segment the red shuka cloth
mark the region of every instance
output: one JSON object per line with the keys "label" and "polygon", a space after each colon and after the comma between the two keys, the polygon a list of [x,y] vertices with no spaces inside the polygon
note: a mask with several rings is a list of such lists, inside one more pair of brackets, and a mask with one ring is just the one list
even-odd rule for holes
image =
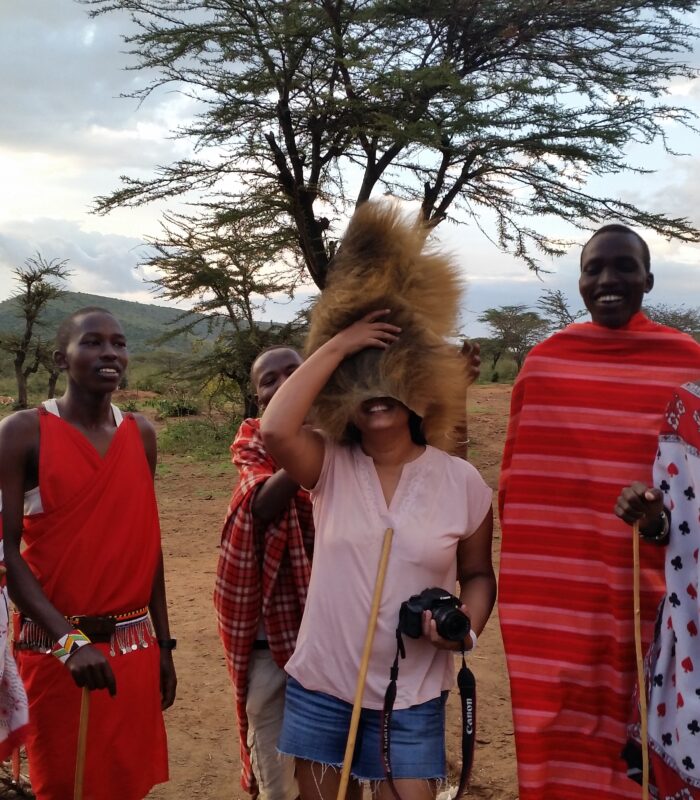
{"label": "red shuka cloth", "polygon": [[248,722],[246,713],[247,677],[251,651],[262,618],[271,653],[276,663],[282,668],[293,653],[305,602],[310,574],[314,532],[311,503],[308,492],[301,488],[277,520],[264,529],[254,522],[252,505],[257,489],[279,469],[264,447],[259,430],[260,419],[247,419],[242,424],[231,447],[232,457],[239,474],[223,529],[214,598],[220,633],[228,666],[235,688],[241,764],[241,786],[252,795],[258,791],[247,743]]}
{"label": "red shuka cloth", "polygon": [[[620,489],[635,480],[650,482],[658,428],[674,386],[699,374],[700,345],[686,335],[652,322],[639,312],[624,328],[613,330],[592,323],[574,324],[532,349],[514,387],[502,471],[499,502],[503,531],[499,591],[499,612],[511,684],[521,800],[579,800],[582,796],[604,800],[640,797],[640,789],[628,779],[622,757],[635,675],[631,528],[616,518],[613,509]],[[642,548],[642,617],[645,642],[651,638],[656,606],[663,591],[663,552]]]}
{"label": "red shuka cloth", "polygon": [[[50,600],[65,616],[117,614],[148,606],[160,550],[160,532],[153,484],[138,425],[133,417],[126,414],[103,459],[82,433],[54,415],[40,409],[40,441],[39,474],[43,513],[25,517],[23,538],[27,545],[23,555]],[[117,693],[112,699],[106,690],[91,692],[84,790],[84,800],[141,800],[155,784],[168,779],[166,739],[161,707],[158,648],[152,644],[149,648],[109,657],[109,645],[96,645],[107,657],[116,677]],[[18,652],[18,665],[29,697],[31,734],[27,742],[31,782],[38,800],[64,800],[73,796],[73,790],[81,691],[73,681],[67,668],[53,656],[29,651]]]}

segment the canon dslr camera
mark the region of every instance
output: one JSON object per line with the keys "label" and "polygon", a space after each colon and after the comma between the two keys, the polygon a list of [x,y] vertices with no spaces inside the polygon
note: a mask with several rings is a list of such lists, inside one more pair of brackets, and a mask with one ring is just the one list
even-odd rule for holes
{"label": "canon dslr camera", "polygon": [[453,641],[462,641],[470,632],[470,620],[460,609],[461,603],[460,599],[443,589],[435,587],[423,590],[420,594],[411,596],[408,600],[403,602],[400,607],[398,628],[401,633],[412,638],[419,638],[422,634],[422,615],[425,610],[430,611],[436,622],[438,634],[445,639]]}

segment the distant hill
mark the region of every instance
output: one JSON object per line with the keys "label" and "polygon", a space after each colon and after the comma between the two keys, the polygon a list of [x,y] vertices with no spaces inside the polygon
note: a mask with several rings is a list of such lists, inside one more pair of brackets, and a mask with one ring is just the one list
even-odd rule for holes
{"label": "distant hill", "polygon": [[[124,328],[130,352],[135,355],[157,349],[178,352],[189,352],[194,339],[202,339],[213,338],[209,331],[208,322],[202,315],[197,315],[200,319],[193,329],[193,335],[181,334],[161,344],[156,344],[158,339],[173,329],[175,320],[183,313],[178,309],[77,292],[67,292],[60,297],[49,302],[41,318],[42,324],[40,329],[42,337],[52,337],[61,321],[77,309],[87,306],[98,306],[106,309],[117,317]],[[13,301],[10,299],[0,302],[0,332],[5,331],[19,332],[22,328],[22,322],[18,319]]]}

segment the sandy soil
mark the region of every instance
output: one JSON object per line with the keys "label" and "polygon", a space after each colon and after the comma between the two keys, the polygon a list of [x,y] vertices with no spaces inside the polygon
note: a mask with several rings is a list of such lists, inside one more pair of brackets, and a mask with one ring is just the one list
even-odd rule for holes
{"label": "sandy soil", "polygon": [[[172,630],[179,643],[175,656],[179,682],[177,702],[166,714],[169,742],[171,782],[155,789],[148,798],[163,800],[198,798],[209,800],[245,800],[248,796],[240,789],[238,748],[233,695],[216,629],[212,598],[221,526],[235,476],[226,454],[217,463],[202,463],[179,457],[162,457],[157,479]],[[509,690],[496,611],[479,641],[479,647],[469,661],[477,677],[478,704],[477,749],[470,796],[483,799],[516,800],[517,788]],[[496,384],[473,387],[470,396],[470,458],[491,486],[496,489],[511,387]],[[461,748],[458,694],[453,690],[448,707],[448,761],[455,784],[459,773]],[[497,525],[494,545],[496,564],[500,550],[500,530]],[[16,796],[0,786],[0,797]]]}

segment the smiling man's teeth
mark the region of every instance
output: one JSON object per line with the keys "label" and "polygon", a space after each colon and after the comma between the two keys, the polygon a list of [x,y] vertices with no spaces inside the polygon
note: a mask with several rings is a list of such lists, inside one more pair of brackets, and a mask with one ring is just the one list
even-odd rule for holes
{"label": "smiling man's teeth", "polygon": [[611,294],[599,297],[599,302],[605,302],[603,303],[611,302],[615,302],[621,300],[623,296],[614,294]]}
{"label": "smiling man's teeth", "polygon": [[389,409],[389,406],[385,404],[373,404],[373,405],[369,407],[368,412],[372,413],[380,411],[385,411]]}
{"label": "smiling man's teeth", "polygon": [[118,374],[116,369],[110,368],[101,368],[99,371],[100,374],[106,375],[113,376]]}

